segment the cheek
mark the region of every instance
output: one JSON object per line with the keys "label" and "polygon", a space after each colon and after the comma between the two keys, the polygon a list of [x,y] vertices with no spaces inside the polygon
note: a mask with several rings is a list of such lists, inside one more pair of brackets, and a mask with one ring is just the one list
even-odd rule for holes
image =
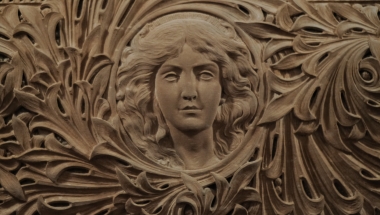
{"label": "cheek", "polygon": [[203,89],[202,90],[204,95],[202,100],[204,100],[205,104],[209,107],[210,111],[215,112],[216,112],[217,109],[219,105],[221,97],[221,93],[222,89],[219,83],[212,83],[205,85]]}
{"label": "cheek", "polygon": [[176,101],[177,96],[176,94],[178,90],[174,89],[170,84],[166,84],[158,83],[156,82],[155,92],[155,96],[159,105],[163,109],[169,108],[174,106],[174,102]]}

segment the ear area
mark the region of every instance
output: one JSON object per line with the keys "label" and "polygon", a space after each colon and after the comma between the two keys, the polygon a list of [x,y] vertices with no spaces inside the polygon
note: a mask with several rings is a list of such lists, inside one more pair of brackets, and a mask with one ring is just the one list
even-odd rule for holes
{"label": "ear area", "polygon": [[225,98],[221,98],[219,104],[219,106],[225,103],[226,101],[226,99]]}

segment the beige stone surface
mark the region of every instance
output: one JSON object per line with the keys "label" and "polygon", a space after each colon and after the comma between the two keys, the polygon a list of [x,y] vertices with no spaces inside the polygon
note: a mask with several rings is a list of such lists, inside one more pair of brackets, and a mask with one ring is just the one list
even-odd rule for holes
{"label": "beige stone surface", "polygon": [[0,214],[40,215],[79,214],[250,214],[380,214],[380,95],[380,36],[379,4],[375,1],[346,1],[312,2],[305,0],[96,0],[0,0]]}

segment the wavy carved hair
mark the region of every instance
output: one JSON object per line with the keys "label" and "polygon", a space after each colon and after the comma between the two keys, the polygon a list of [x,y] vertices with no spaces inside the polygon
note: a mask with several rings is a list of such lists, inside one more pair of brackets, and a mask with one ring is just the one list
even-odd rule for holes
{"label": "wavy carved hair", "polygon": [[124,127],[128,132],[135,144],[149,157],[164,165],[173,167],[182,165],[182,161],[178,157],[172,147],[170,133],[166,125],[165,120],[155,100],[154,89],[154,82],[157,71],[164,62],[179,55],[185,43],[189,45],[192,49],[202,54],[210,60],[215,62],[219,66],[221,75],[222,96],[226,102],[219,106],[213,126],[215,147],[214,152],[217,157],[222,158],[232,150],[241,142],[244,135],[254,118],[257,106],[257,100],[254,90],[254,85],[257,81],[257,76],[254,70],[250,53],[245,45],[237,36],[235,31],[226,31],[202,20],[177,19],[167,22],[152,29],[148,24],[131,42],[131,46],[125,49],[121,60],[122,62],[118,72],[118,79],[117,108]]}

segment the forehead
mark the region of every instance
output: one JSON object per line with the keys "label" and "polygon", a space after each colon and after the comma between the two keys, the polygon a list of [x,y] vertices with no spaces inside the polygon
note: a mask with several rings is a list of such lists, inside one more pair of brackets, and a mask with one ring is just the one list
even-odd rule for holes
{"label": "forehead", "polygon": [[161,68],[170,67],[175,67],[184,69],[189,70],[195,67],[205,66],[215,68],[213,69],[218,70],[218,66],[216,63],[205,57],[205,55],[195,50],[185,43],[180,54],[179,55],[164,62]]}

